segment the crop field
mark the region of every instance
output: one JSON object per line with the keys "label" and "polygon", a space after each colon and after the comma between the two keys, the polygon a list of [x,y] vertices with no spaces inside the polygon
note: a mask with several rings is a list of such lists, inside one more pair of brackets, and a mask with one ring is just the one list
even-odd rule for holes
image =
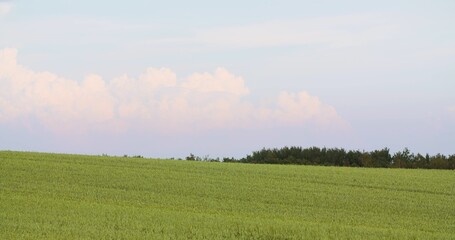
{"label": "crop field", "polygon": [[258,165],[234,163],[222,163],[95,156],[0,151],[0,239],[455,239],[455,172],[449,170],[373,169],[311,166]]}

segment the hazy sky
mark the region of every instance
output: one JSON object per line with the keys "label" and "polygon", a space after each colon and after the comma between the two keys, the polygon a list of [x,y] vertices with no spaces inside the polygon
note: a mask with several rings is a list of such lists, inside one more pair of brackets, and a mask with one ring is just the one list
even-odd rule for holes
{"label": "hazy sky", "polygon": [[0,0],[0,149],[120,155],[141,155],[151,157],[184,157],[191,153],[216,157],[229,156],[240,157],[265,147],[301,146],[340,147],[349,149],[370,150],[388,147],[394,152],[408,147],[412,152],[454,154],[455,147],[455,1],[451,0],[317,1],[293,0],[167,1],[133,0],[125,1],[46,0]]}

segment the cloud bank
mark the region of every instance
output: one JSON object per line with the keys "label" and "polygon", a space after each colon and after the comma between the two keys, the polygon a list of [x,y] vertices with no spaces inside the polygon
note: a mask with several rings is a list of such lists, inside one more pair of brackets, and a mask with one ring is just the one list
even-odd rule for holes
{"label": "cloud bank", "polygon": [[455,120],[455,106],[451,106],[446,108],[447,112],[452,119]]}
{"label": "cloud bank", "polygon": [[11,10],[12,8],[10,3],[6,2],[4,2],[0,1],[0,16],[8,14]]}
{"label": "cloud bank", "polygon": [[131,129],[168,134],[225,128],[254,128],[270,126],[294,126],[324,128],[330,127],[339,128],[345,123],[333,107],[321,102],[319,98],[306,92],[280,92],[272,104],[259,104],[247,99],[250,92],[242,77],[236,75],[223,68],[218,68],[212,73],[194,73],[180,79],[172,70],[165,68],[149,68],[137,77],[123,75],[107,81],[100,76],[92,74],[79,81],[64,78],[50,72],[36,72],[17,63],[17,49],[2,49],[0,53],[0,124],[34,121],[56,133],[77,133],[89,131],[127,131]]}
{"label": "cloud bank", "polygon": [[354,14],[350,15],[331,16],[267,21],[236,25],[224,26],[213,28],[204,28],[191,31],[189,35],[177,37],[176,36],[159,39],[154,38],[147,41],[150,46],[174,46],[179,45],[192,46],[204,46],[204,48],[221,49],[250,48],[264,48],[288,46],[293,46],[314,45],[335,48],[367,45],[371,43],[380,42],[392,38],[400,33],[401,26],[396,16],[389,14]]}

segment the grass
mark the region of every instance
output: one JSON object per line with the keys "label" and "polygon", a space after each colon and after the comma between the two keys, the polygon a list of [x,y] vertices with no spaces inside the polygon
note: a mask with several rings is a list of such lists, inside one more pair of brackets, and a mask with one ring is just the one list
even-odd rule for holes
{"label": "grass", "polygon": [[455,239],[455,171],[444,170],[376,169],[307,166],[261,165],[230,163],[214,163],[170,160],[72,155],[1,151],[0,156],[0,239]]}

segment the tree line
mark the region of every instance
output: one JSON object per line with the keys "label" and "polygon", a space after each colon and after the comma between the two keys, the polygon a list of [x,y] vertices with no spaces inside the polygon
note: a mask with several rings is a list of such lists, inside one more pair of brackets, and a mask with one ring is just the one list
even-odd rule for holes
{"label": "tree line", "polygon": [[[430,156],[429,154],[424,155],[411,153],[407,148],[392,155],[390,149],[386,148],[379,150],[367,151],[351,150],[347,151],[342,148],[325,148],[312,147],[308,148],[296,147],[282,147],[284,148],[263,149],[258,151],[254,151],[252,154],[240,159],[230,158],[223,158],[222,162],[236,162],[245,163],[268,164],[285,164],[308,165],[335,166],[364,167],[387,168],[411,168],[434,169],[455,169],[455,154],[447,156],[440,154]],[[222,161],[218,159],[202,158],[198,158],[193,155],[189,155],[192,156],[186,160]]]}

